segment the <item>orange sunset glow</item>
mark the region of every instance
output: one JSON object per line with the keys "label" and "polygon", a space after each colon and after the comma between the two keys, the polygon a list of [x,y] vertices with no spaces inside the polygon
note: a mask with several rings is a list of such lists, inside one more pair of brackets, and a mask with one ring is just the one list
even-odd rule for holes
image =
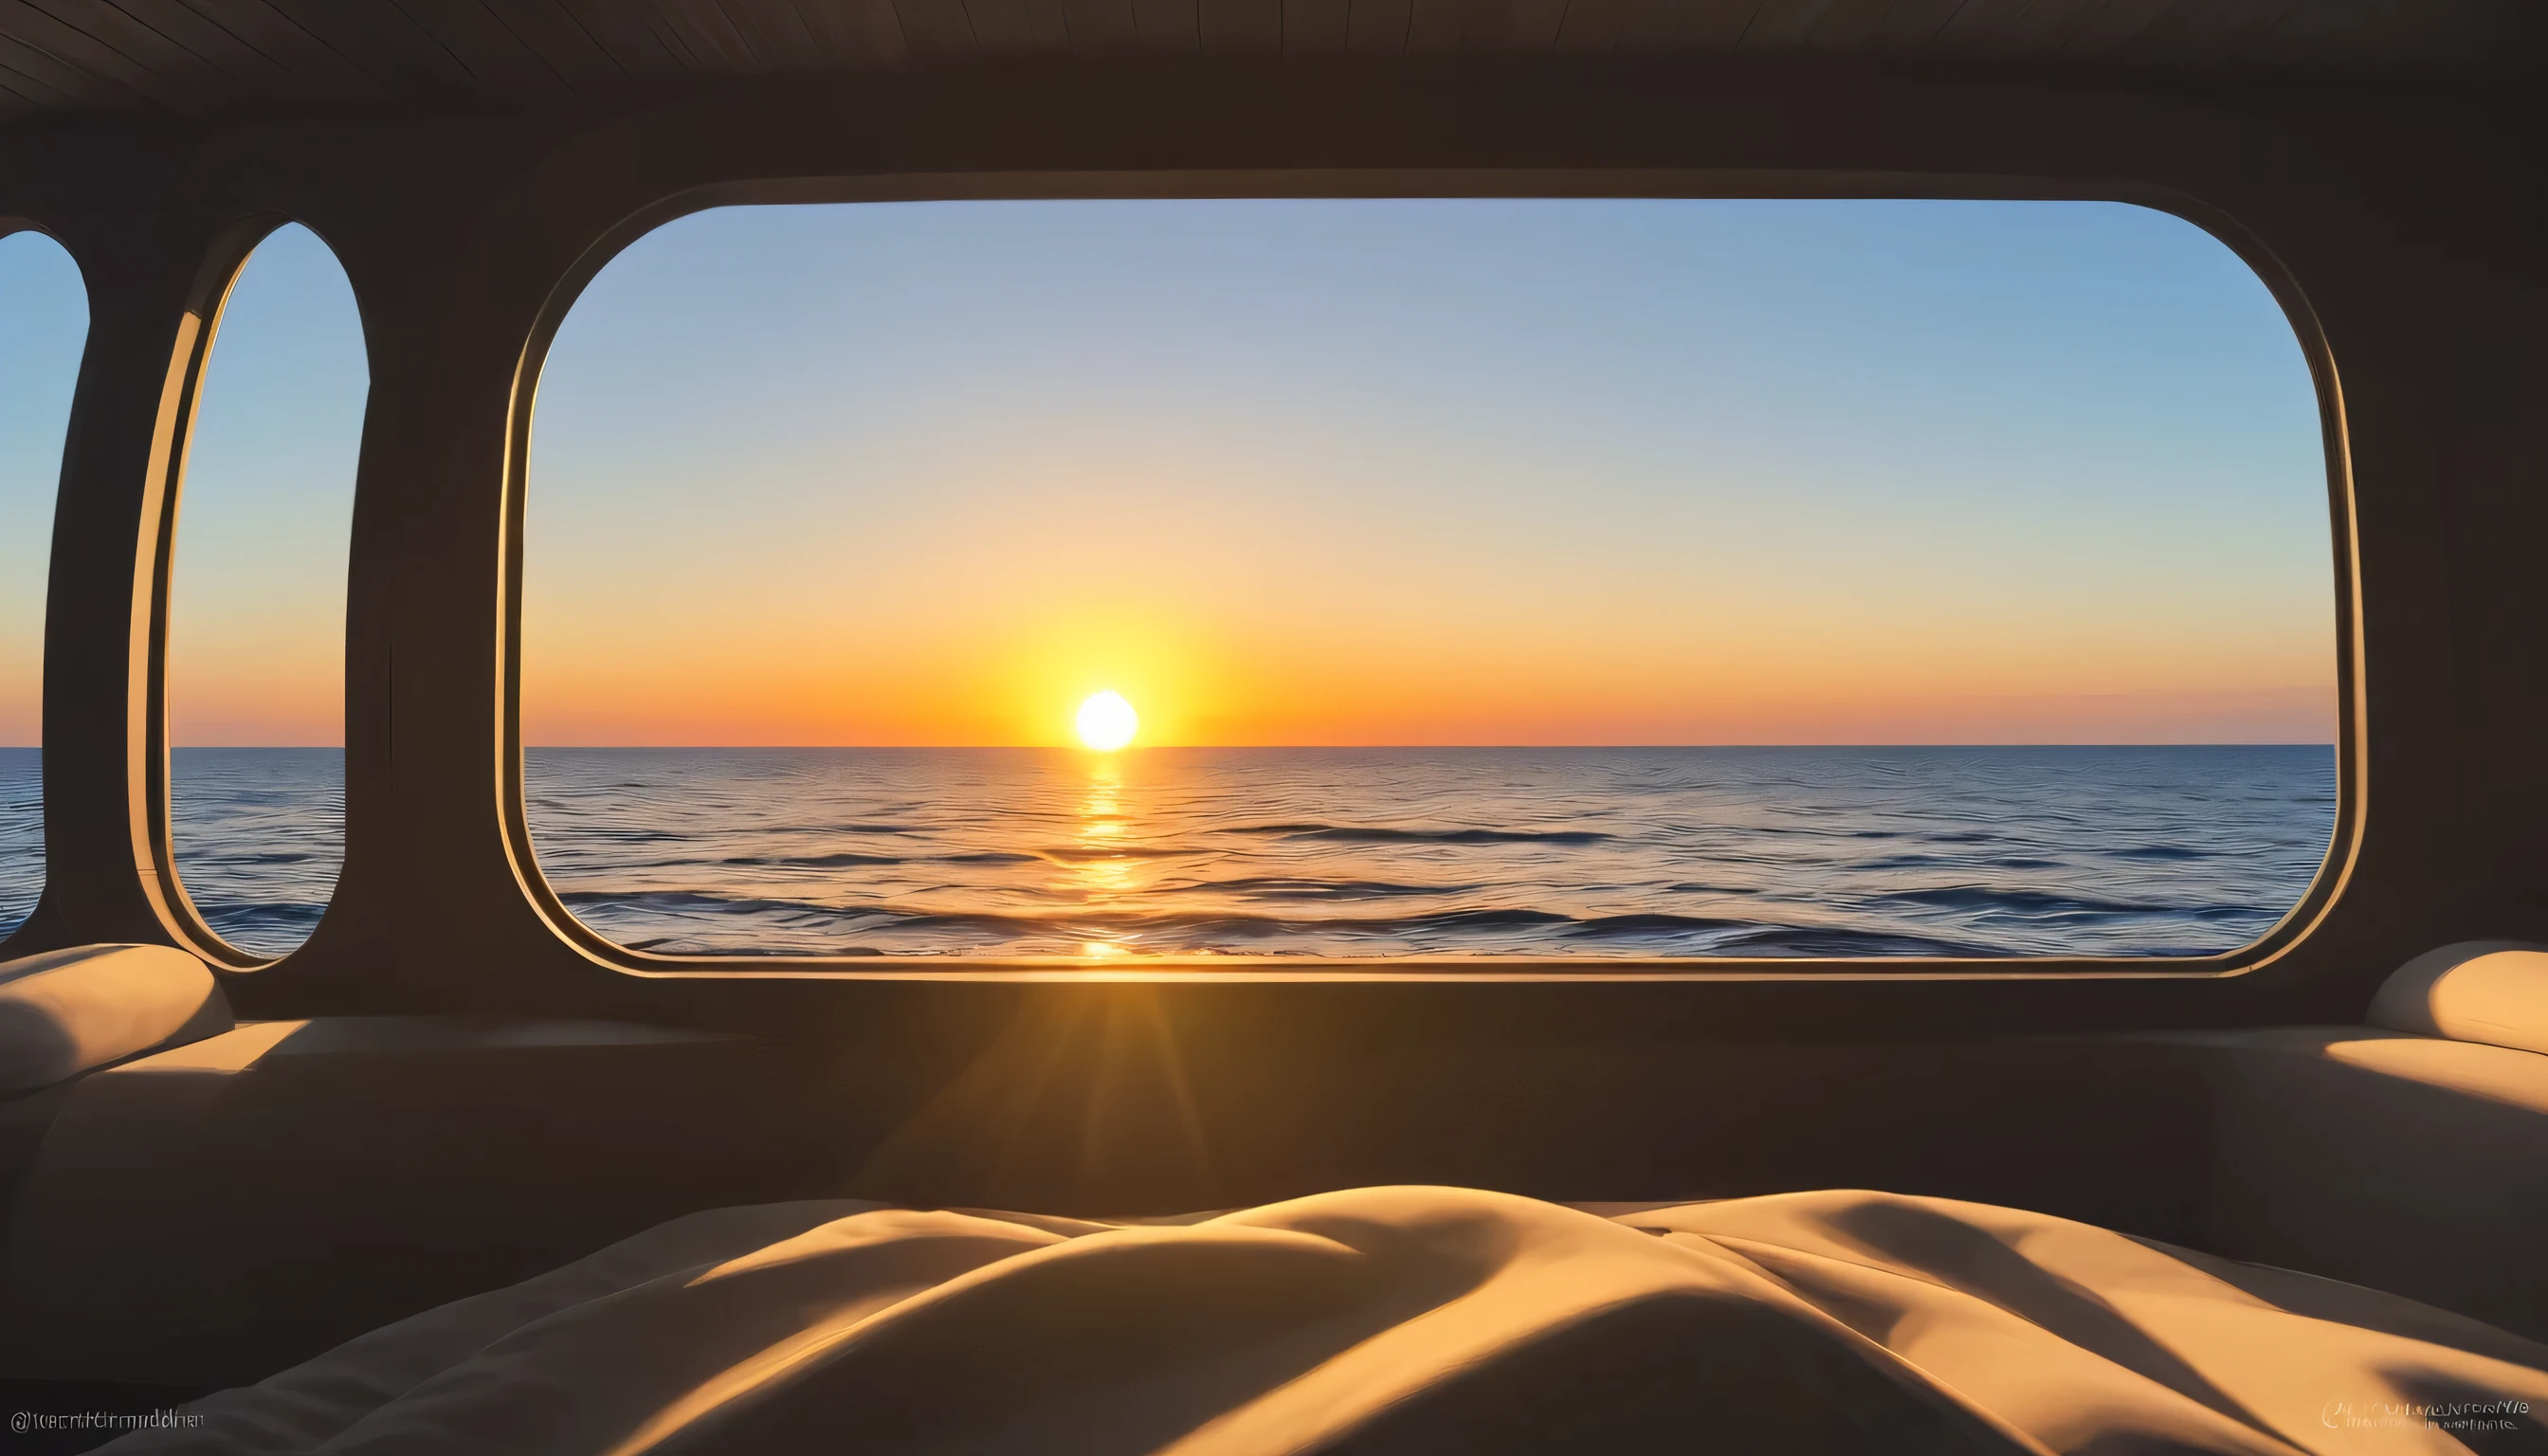
{"label": "orange sunset glow", "polygon": [[2278,307],[2243,262],[2179,219],[2120,206],[2011,210],[1798,205],[1473,203],[736,209],[673,223],[614,260],[574,308],[542,372],[524,537],[522,732],[531,745],[1091,746],[1072,714],[1100,692],[1137,705],[1141,746],[2329,742],[2335,715],[2324,465],[2310,375]]}
{"label": "orange sunset glow", "polygon": [[1138,704],[1138,741],[1149,746],[1257,745],[2311,741],[2332,731],[2322,627],[2308,620],[2187,653],[2144,618],[2085,620],[2081,611],[2020,615],[1986,599],[1881,598],[1882,592],[1640,581],[1502,594],[1452,569],[1419,584],[1364,578],[1340,562],[1294,596],[1215,591],[1206,579],[1231,564],[1181,540],[1160,545],[1159,592],[1185,605],[1146,620],[1128,611],[1051,618],[1036,609],[1044,586],[1028,561],[1004,590],[967,573],[855,591],[825,605],[782,588],[720,622],[704,623],[651,603],[628,602],[608,633],[552,631],[525,663],[525,732],[532,742],[1094,746],[1073,714],[1099,691]]}

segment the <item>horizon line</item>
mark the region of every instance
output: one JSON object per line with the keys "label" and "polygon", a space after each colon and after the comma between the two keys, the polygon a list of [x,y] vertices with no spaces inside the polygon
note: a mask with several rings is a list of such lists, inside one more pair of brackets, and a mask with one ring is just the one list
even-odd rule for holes
{"label": "horizon line", "polygon": [[[2075,741],[2067,740],[1920,742],[1832,741],[1585,744],[1514,743],[1263,744],[1194,744],[1135,745],[1101,753],[1107,756],[1148,752],[1227,751],[1549,750],[1554,751],[1670,751],[1715,749],[2114,748],[2337,747],[2335,739]],[[726,752],[758,751],[1063,752],[1100,756],[1101,752],[1074,744],[885,744],[545,743],[523,745],[523,750],[692,750]],[[171,750],[343,750],[343,744],[176,744]],[[0,751],[41,751],[41,744],[0,745]]]}

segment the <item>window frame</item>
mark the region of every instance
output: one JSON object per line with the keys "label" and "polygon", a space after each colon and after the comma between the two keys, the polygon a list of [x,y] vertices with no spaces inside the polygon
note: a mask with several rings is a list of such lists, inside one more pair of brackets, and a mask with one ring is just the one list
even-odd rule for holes
{"label": "window frame", "polygon": [[[45,841],[48,834],[49,817],[43,788],[43,736],[41,728],[45,694],[43,655],[40,647],[37,686],[39,776],[39,792],[37,816],[39,875],[28,916],[0,931],[0,952],[37,921],[51,880],[51,863]],[[43,237],[59,251],[80,279],[87,323],[82,332],[81,359],[73,361],[74,391],[71,409],[76,410],[76,378],[95,330],[95,305],[86,270],[81,267],[77,254],[55,232],[31,218],[0,212],[0,240],[26,232]],[[38,639],[41,645],[48,629],[49,601],[39,606]],[[58,464],[53,501],[47,512],[48,520],[57,520],[61,507]],[[60,448],[67,451],[71,411],[65,410]],[[46,592],[49,596],[49,541]]]}
{"label": "window frame", "polygon": [[[506,848],[523,894],[552,932],[592,962],[641,978],[809,978],[896,981],[1553,981],[2216,979],[2241,976],[2284,959],[2325,922],[2354,874],[2366,819],[2365,692],[2357,506],[2339,371],[2317,314],[2291,271],[2258,236],[2224,210],[2167,187],[2138,182],[1906,174],[1750,172],[1657,169],[936,173],[774,179],[714,184],[676,192],[632,214],[594,239],[545,297],[514,369],[506,431],[501,507],[499,797]],[[1993,957],[1865,956],[1854,957],[1408,956],[1353,957],[1168,954],[1141,956],[963,956],[664,955],[624,948],[577,919],[542,872],[529,826],[521,721],[521,619],[529,449],[538,383],[557,332],[588,285],[625,248],[667,223],[714,208],[929,201],[1571,197],[1710,200],[2078,201],[2124,203],[2169,214],[2205,231],[2247,265],[2281,308],[2307,364],[2318,401],[2329,505],[2336,708],[2334,828],[2319,869],[2295,904],[2268,930],[2245,945],[2205,956],[2049,956]]]}
{"label": "window frame", "polygon": [[146,609],[135,611],[135,628],[147,647],[133,657],[141,680],[130,697],[137,719],[128,737],[132,760],[128,800],[136,815],[134,833],[139,861],[149,866],[143,888],[177,944],[225,971],[260,971],[288,960],[314,942],[336,905],[344,867],[311,936],[283,956],[263,956],[234,946],[213,929],[185,887],[177,861],[173,823],[171,756],[173,747],[168,705],[169,630],[177,534],[201,395],[228,303],[252,254],[274,233],[289,225],[305,228],[343,265],[338,250],[316,227],[286,212],[259,212],[237,220],[217,234],[180,318],[150,446],[136,584],[146,584]]}

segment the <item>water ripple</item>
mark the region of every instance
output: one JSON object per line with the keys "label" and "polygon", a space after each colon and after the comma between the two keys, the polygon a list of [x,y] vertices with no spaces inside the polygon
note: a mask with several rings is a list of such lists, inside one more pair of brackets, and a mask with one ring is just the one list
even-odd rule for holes
{"label": "water ripple", "polygon": [[[623,945],[670,954],[785,955],[1294,954],[1311,956],[1836,956],[2205,954],[2238,947],[2276,923],[2316,874],[2333,821],[2333,754],[2322,746],[2172,748],[1477,750],[1150,750],[1108,759],[1040,750],[532,750],[525,758],[539,866],[584,921]],[[341,757],[331,750],[187,750],[174,756],[175,827],[185,884],[214,929],[242,948],[277,955],[305,939],[331,895],[342,840]],[[0,931],[30,911],[42,884],[39,755],[0,749]]]}
{"label": "water ripple", "polygon": [[[1109,759],[1034,750],[534,750],[528,757],[541,866],[587,923],[624,943],[669,953],[1491,955],[1824,956],[2203,954],[2235,948],[2279,920],[2316,872],[2332,821],[2332,754],[2326,748],[2179,748],[1484,750],[1155,750]],[[630,834],[686,836],[694,854],[627,853]],[[843,840],[879,832],[929,849],[878,852]]]}

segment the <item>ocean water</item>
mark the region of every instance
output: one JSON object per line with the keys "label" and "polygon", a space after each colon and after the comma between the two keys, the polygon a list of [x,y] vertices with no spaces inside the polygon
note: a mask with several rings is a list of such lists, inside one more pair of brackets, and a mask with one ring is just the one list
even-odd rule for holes
{"label": "ocean water", "polygon": [[180,748],[172,751],[170,767],[171,831],[180,878],[207,924],[229,944],[258,955],[282,956],[307,941],[331,895],[341,865],[344,816],[342,751],[330,748]]}
{"label": "ocean water", "polygon": [[[280,955],[298,947],[316,925],[333,889],[342,855],[342,754],[337,748],[230,749],[179,748],[171,754],[171,819],[181,877],[208,923],[230,944],[260,955]],[[0,936],[14,929],[34,907],[43,886],[41,753],[36,749],[0,748]]]}
{"label": "ocean water", "polygon": [[2296,902],[2320,866],[2333,822],[2334,761],[2327,747],[1146,750],[1107,758],[1060,750],[533,750],[525,767],[540,866],[579,919],[624,946],[667,953],[1502,955],[1505,956],[2189,955],[2230,950],[2259,936]]}
{"label": "ocean water", "polygon": [[[526,758],[530,818],[541,868],[577,916],[619,944],[663,953],[913,955],[1711,956],[2188,956],[2235,949],[2279,920],[2317,873],[2333,823],[2335,774],[2327,747],[1141,750],[1106,758],[1062,750],[534,749]],[[212,925],[239,946],[275,955],[307,936],[334,882],[341,822],[341,757],[327,750],[179,750],[173,775],[181,873]],[[0,753],[0,925],[22,916],[38,885],[33,752]]]}
{"label": "ocean water", "polygon": [[43,861],[40,750],[0,747],[0,937],[13,932],[33,909],[42,887]]}

